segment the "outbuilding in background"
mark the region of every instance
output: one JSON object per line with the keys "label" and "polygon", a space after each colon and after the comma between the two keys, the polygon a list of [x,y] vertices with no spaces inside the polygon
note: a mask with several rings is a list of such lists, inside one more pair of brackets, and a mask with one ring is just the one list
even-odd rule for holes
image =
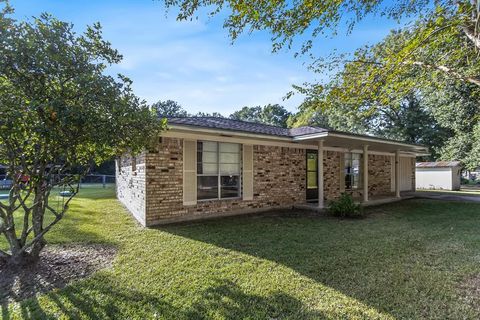
{"label": "outbuilding in background", "polygon": [[427,189],[450,190],[460,190],[461,176],[461,172],[462,166],[460,161],[441,161],[439,162],[422,162],[416,163],[416,189]]}

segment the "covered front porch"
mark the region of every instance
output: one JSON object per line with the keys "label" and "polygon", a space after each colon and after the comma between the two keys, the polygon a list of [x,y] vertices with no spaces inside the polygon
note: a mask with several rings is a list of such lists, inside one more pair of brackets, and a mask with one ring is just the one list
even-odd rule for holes
{"label": "covered front porch", "polygon": [[[354,199],[366,206],[375,205],[396,201],[412,197],[408,192],[414,191],[414,169],[415,157],[428,154],[427,148],[423,146],[404,143],[398,141],[381,139],[368,136],[329,131],[329,132],[316,133],[295,138],[296,142],[309,145],[309,154],[307,151],[307,203],[299,206],[310,209],[315,208],[321,210],[327,205],[327,201],[332,200],[341,193],[346,192],[352,194]],[[333,162],[339,162],[338,166],[329,166],[332,162],[332,154],[341,154]],[[378,171],[383,176],[382,187],[378,187]],[[372,160],[377,156],[386,160],[380,164]],[[316,157],[315,166],[311,161]]]}

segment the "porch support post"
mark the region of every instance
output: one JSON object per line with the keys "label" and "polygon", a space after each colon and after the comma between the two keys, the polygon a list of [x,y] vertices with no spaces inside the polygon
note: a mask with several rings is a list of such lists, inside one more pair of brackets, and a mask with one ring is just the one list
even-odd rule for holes
{"label": "porch support post", "polygon": [[369,156],[368,149],[368,145],[364,145],[363,148],[363,202],[368,202],[369,198],[368,191],[368,174],[369,170],[368,163],[368,154]]}
{"label": "porch support post", "polygon": [[324,151],[323,144],[323,140],[319,140],[318,143],[318,157],[317,155],[318,163],[317,165],[318,169],[318,184],[317,182],[318,188],[318,207],[320,208],[324,208],[324,178],[323,161]]}
{"label": "porch support post", "polygon": [[400,156],[399,150],[398,149],[395,153],[395,197],[400,198],[400,172],[399,168]]}

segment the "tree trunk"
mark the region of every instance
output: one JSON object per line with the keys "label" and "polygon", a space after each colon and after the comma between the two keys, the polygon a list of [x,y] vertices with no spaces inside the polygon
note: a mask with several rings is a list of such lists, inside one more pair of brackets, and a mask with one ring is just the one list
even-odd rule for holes
{"label": "tree trunk", "polygon": [[[34,200],[37,205],[34,208],[32,212],[32,225],[34,237],[39,236],[43,231],[43,222],[45,210],[44,192],[41,185],[36,187]],[[42,234],[35,242],[32,247],[30,254],[32,259],[37,260],[41,251],[47,242],[44,240],[44,236]]]}
{"label": "tree trunk", "polygon": [[25,266],[34,263],[39,260],[38,259],[38,255],[37,257],[33,257],[30,253],[24,252],[21,253],[16,255],[13,255],[6,259],[7,264],[17,266]]}
{"label": "tree trunk", "polygon": [[15,227],[15,223],[13,215],[13,213],[10,209],[6,214],[5,225],[5,230],[3,230],[3,232],[9,245],[11,253],[12,256],[17,255],[19,251],[20,253],[21,248],[21,244],[16,235]]}

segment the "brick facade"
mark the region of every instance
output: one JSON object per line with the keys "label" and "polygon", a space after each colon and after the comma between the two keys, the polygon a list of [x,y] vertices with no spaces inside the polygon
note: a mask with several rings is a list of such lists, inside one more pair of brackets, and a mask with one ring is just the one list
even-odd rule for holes
{"label": "brick facade", "polygon": [[340,152],[330,151],[324,151],[324,157],[323,161],[324,169],[324,197],[326,201],[331,200],[339,197],[342,192],[341,188],[342,170],[341,165],[342,157]]}
{"label": "brick facade", "polygon": [[383,155],[369,154],[368,161],[369,172],[368,176],[368,182],[369,196],[389,195],[394,193],[391,191],[392,167],[392,161],[394,161],[393,156]]}
{"label": "brick facade", "polygon": [[[121,173],[117,172],[117,196],[142,224],[147,225],[221,215],[228,215],[297,205],[306,203],[306,150],[302,148],[257,145],[253,145],[253,200],[231,199],[198,201],[196,205],[183,206],[183,138],[161,138],[156,150],[147,152],[137,158],[137,170],[132,172],[131,158],[126,157],[121,160]],[[369,196],[391,194],[392,156],[369,154]],[[327,201],[337,198],[342,193],[342,167],[343,156],[341,152],[333,151],[324,151],[324,196]],[[414,187],[415,165],[412,157],[413,167],[412,174]],[[353,191],[353,196],[361,196],[361,191]]]}
{"label": "brick facade", "polygon": [[183,143],[182,139],[164,138],[159,145],[156,152],[147,153],[146,158],[147,162],[146,197],[146,224],[151,225],[163,220],[190,219],[199,216],[207,216],[270,208],[291,206],[298,204],[305,203],[305,190],[306,186],[305,173],[305,150],[303,149],[255,145],[253,149],[254,175],[254,183],[253,187],[254,195],[253,200],[247,201],[240,199],[214,200],[198,201],[196,205],[188,206],[183,206]]}

